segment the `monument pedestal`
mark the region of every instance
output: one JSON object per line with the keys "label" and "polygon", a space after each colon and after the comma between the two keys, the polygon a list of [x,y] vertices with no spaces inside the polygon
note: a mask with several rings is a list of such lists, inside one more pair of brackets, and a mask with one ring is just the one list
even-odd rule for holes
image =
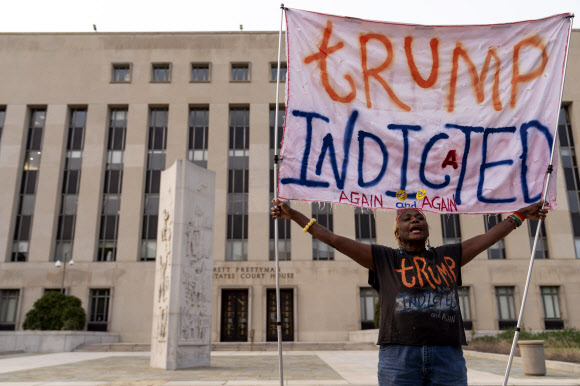
{"label": "monument pedestal", "polygon": [[161,177],[156,263],[152,337],[150,367],[172,370],[195,367],[209,366],[211,346],[211,305],[212,297],[213,241],[215,173],[199,167],[188,161],[178,160],[175,164],[162,172]]}

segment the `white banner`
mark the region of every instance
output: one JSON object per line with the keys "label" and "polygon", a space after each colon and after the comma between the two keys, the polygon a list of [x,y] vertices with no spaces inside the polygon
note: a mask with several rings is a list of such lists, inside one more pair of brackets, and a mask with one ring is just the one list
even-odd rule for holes
{"label": "white banner", "polygon": [[[285,128],[282,146],[278,191],[281,199],[333,202],[369,208],[394,208],[415,207],[438,213],[494,213],[509,212],[537,201],[541,198],[559,113],[559,103],[571,20],[568,14],[538,20],[498,25],[454,26],[419,26],[369,21],[290,9],[286,12],[288,61]],[[557,208],[555,165],[547,195],[552,208]]]}

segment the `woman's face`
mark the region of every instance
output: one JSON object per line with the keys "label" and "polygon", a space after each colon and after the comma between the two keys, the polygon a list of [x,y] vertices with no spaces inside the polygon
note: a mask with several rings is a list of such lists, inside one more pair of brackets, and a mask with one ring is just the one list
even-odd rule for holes
{"label": "woman's face", "polygon": [[429,231],[426,219],[422,213],[415,209],[407,209],[397,218],[398,229],[395,233],[395,237],[404,243],[409,242],[425,241],[429,236]]}

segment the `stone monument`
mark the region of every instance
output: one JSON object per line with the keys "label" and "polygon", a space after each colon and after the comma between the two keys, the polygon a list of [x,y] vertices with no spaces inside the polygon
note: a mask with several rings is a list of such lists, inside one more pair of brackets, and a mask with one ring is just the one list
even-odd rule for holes
{"label": "stone monument", "polygon": [[154,299],[150,367],[171,370],[194,367],[209,366],[211,347],[212,272],[213,266],[212,254],[213,246],[215,172],[200,167],[188,161],[179,160],[161,174]]}

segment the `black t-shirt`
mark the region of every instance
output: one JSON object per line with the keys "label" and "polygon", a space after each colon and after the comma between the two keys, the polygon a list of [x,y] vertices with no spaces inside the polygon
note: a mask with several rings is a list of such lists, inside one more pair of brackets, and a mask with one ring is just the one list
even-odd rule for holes
{"label": "black t-shirt", "polygon": [[371,245],[375,271],[369,271],[369,283],[379,292],[380,308],[380,324],[378,344],[431,345],[467,345],[457,296],[457,287],[461,285],[461,244],[452,244],[426,250],[419,253],[400,253],[400,250],[378,245]]}

